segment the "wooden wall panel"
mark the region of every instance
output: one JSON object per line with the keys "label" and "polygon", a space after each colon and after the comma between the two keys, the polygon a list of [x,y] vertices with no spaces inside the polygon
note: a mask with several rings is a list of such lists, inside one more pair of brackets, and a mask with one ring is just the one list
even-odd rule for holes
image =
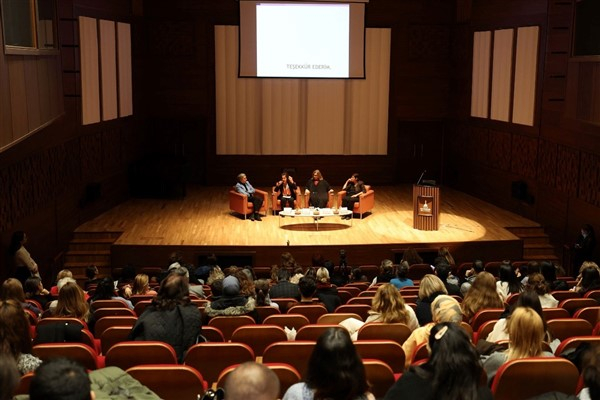
{"label": "wooden wall panel", "polygon": [[538,165],[537,168],[537,180],[544,185],[554,188],[556,187],[556,174],[557,170],[558,148],[557,144],[547,141],[540,141]]}
{"label": "wooden wall panel", "polygon": [[579,198],[595,206],[600,206],[600,156],[587,153],[581,153],[581,164],[579,180]]}
{"label": "wooden wall panel", "polygon": [[489,143],[488,147],[489,153],[489,165],[504,171],[509,171],[511,164],[511,134],[506,132],[491,130],[489,137]]}
{"label": "wooden wall panel", "polygon": [[84,182],[89,182],[95,176],[99,176],[103,168],[102,161],[102,135],[101,131],[81,137],[80,143],[81,149],[81,163],[82,177]]}
{"label": "wooden wall panel", "polygon": [[96,123],[100,121],[100,76],[98,58],[98,47],[97,22],[95,18],[79,17],[79,24],[80,49],[81,65],[81,85],[82,107],[82,121],[84,125]]}
{"label": "wooden wall panel", "polygon": [[41,96],[38,78],[38,59],[27,56],[25,56],[23,61],[25,80],[25,100],[27,104],[27,111],[28,109],[27,118],[28,122],[27,133],[31,132],[40,126],[42,121],[40,113],[40,96]]}
{"label": "wooden wall panel", "polygon": [[578,183],[576,178],[578,174],[578,170],[580,166],[579,160],[580,156],[577,150],[564,146],[559,145],[557,154],[556,181],[555,187],[562,192],[571,196],[577,196],[577,191]]}
{"label": "wooden wall panel", "polygon": [[8,58],[8,66],[10,81],[10,100],[12,123],[12,142],[24,136],[29,132],[29,125],[27,107],[27,92],[25,68],[22,56]]}
{"label": "wooden wall panel", "polygon": [[531,178],[536,178],[536,168],[538,148],[538,143],[537,139],[520,135],[513,135],[512,139],[511,160],[511,171],[524,177]]}

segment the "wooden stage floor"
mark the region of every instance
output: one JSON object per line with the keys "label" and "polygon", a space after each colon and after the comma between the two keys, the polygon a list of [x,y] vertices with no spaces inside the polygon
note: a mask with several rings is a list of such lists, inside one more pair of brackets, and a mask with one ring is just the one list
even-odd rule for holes
{"label": "wooden stage floor", "polygon": [[[178,249],[190,258],[188,262],[197,262],[197,258],[214,251],[220,254],[246,254],[252,256],[255,265],[268,265],[276,263],[282,251],[291,251],[300,262],[307,263],[313,253],[321,253],[333,260],[342,247],[349,253],[349,262],[377,264],[383,258],[390,258],[410,246],[423,250],[436,249],[443,244],[449,246],[456,258],[469,260],[476,255],[487,259],[506,258],[517,259],[522,256],[522,245],[519,239],[505,228],[510,227],[538,227],[537,223],[450,188],[441,187],[440,225],[438,231],[421,231],[413,229],[412,190],[411,185],[375,187],[376,200],[373,212],[351,222],[352,226],[336,217],[326,218],[319,224],[319,231],[310,219],[286,218],[280,221],[281,217],[269,215],[260,222],[252,222],[230,212],[228,208],[228,187],[189,187],[185,199],[130,199],[77,228],[76,232],[122,232],[113,246],[113,266],[129,262],[135,265],[153,264],[162,265],[171,251]],[[356,250],[354,261],[350,249]]]}

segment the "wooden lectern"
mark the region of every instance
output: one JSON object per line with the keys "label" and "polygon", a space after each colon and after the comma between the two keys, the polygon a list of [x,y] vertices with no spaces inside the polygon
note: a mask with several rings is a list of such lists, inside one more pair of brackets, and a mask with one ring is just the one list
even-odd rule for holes
{"label": "wooden lectern", "polygon": [[413,187],[413,228],[421,230],[438,230],[439,224],[439,206],[440,202],[439,191],[439,186],[427,186],[414,184]]}

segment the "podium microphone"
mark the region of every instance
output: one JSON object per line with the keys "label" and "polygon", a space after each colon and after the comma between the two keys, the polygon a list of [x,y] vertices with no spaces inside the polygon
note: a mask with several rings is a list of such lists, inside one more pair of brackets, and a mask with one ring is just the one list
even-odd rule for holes
{"label": "podium microphone", "polygon": [[420,176],[416,184],[419,185],[420,185],[421,182],[423,177],[426,172],[426,169],[425,169]]}

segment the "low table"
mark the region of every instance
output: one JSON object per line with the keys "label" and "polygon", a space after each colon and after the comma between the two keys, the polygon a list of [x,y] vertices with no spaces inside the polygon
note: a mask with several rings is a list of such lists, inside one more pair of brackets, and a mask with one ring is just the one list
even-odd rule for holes
{"label": "low table", "polygon": [[285,209],[279,212],[279,227],[281,227],[281,222],[284,217],[297,218],[312,218],[316,225],[316,229],[319,230],[319,221],[324,218],[350,216],[349,222],[350,220],[349,226],[352,226],[352,219],[353,213],[351,210],[347,210],[337,209],[335,213],[332,208],[326,208],[318,209],[319,213],[315,216],[315,212],[317,209],[304,208],[299,210],[301,212],[297,214],[297,210],[291,209],[287,210]]}

